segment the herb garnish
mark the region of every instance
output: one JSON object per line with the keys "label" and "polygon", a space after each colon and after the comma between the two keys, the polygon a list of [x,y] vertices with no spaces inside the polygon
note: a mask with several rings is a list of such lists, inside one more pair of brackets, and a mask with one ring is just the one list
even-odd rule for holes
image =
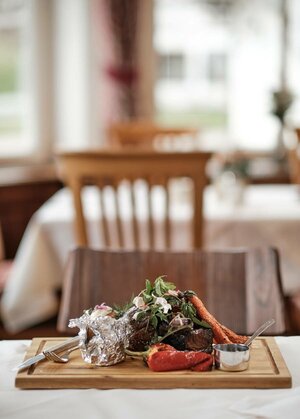
{"label": "herb garnish", "polygon": [[[192,328],[191,324],[197,327],[210,328],[210,325],[197,317],[196,310],[192,303],[188,302],[188,297],[196,293],[192,291],[176,291],[176,287],[173,283],[165,281],[164,276],[159,276],[152,284],[148,278],[145,283],[145,289],[141,291],[139,295],[132,300],[132,306],[137,307],[132,319],[138,321],[142,321],[148,318],[148,324],[157,330],[158,326],[163,323],[170,324],[166,334],[168,335],[184,328]],[[162,337],[156,332],[155,341],[160,340],[166,337],[166,335]],[[176,317],[177,321],[172,326],[172,321]]]}

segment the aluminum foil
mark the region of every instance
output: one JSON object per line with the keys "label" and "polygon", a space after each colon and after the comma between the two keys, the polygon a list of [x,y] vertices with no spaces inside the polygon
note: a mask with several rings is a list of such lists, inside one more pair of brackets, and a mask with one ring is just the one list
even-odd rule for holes
{"label": "aluminum foil", "polygon": [[110,312],[96,308],[92,311],[87,311],[79,318],[69,320],[69,327],[78,327],[80,330],[78,334],[80,338],[80,348],[82,356],[85,362],[99,366],[108,366],[116,364],[124,360],[126,355],[125,352],[125,348],[128,344],[128,337],[130,333],[129,317],[126,315],[118,319],[113,318]]}

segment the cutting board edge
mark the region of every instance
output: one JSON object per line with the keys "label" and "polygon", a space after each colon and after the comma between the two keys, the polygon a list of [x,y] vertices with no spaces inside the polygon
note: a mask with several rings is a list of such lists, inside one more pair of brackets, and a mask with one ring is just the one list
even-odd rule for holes
{"label": "cutting board edge", "polygon": [[[56,382],[54,386],[49,377],[40,375],[29,374],[26,370],[18,373],[15,380],[15,387],[25,389],[80,389],[92,388],[103,389],[121,388],[140,389],[170,389],[174,388],[227,389],[250,388],[254,389],[281,388],[292,388],[292,378],[283,358],[279,348],[274,337],[261,337],[266,343],[278,370],[278,374],[271,376],[239,376],[239,380],[233,381],[231,375],[228,383],[228,377],[217,376],[217,385],[214,379],[203,383],[203,379],[208,373],[191,373],[203,375],[194,377],[190,375],[188,380],[184,385],[180,384],[182,377],[180,373],[176,376],[176,372],[172,372],[172,377],[165,375],[168,373],[158,373],[162,374],[158,384],[157,375],[153,376],[143,377],[144,382],[140,382],[132,384],[133,379],[132,376],[124,374],[109,376],[109,374],[105,374],[105,382],[98,377],[89,375],[88,373],[80,376],[80,384],[74,380],[74,374],[64,374],[62,377],[56,376]],[[28,350],[24,359],[35,355],[42,341],[52,342],[51,341],[63,340],[64,338],[46,338],[33,338],[31,345]]]}

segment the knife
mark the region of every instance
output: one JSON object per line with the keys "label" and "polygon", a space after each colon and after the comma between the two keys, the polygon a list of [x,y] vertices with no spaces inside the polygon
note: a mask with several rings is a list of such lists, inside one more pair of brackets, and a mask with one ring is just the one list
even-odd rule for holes
{"label": "knife", "polygon": [[42,360],[46,359],[45,351],[46,352],[54,352],[57,354],[61,353],[76,347],[80,342],[80,338],[81,337],[78,336],[68,339],[61,343],[50,347],[46,349],[42,352],[35,356],[28,359],[20,364],[14,368],[12,369],[15,371],[19,371],[29,367],[30,366],[35,364]]}

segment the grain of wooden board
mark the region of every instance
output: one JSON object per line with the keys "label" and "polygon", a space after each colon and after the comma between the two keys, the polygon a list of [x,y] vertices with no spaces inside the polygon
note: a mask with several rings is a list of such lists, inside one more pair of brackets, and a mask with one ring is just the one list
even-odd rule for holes
{"label": "grain of wooden board", "polygon": [[[110,389],[116,388],[137,389],[191,388],[289,388],[292,384],[291,376],[274,338],[269,336],[255,339],[251,347],[250,365],[247,370],[240,372],[226,372],[213,369],[209,372],[194,372],[189,370],[166,372],[153,372],[140,360],[129,357],[123,362],[114,366],[106,367],[96,367],[85,363],[82,359],[79,350],[73,352],[70,356],[70,361],[66,364],[60,364],[49,361],[44,361],[32,366],[27,370],[19,372],[16,377],[15,384],[17,388],[32,389],[43,388],[47,389],[70,388],[87,388]],[[25,358],[26,359],[35,355],[47,347],[60,342],[62,338],[34,338]]]}

